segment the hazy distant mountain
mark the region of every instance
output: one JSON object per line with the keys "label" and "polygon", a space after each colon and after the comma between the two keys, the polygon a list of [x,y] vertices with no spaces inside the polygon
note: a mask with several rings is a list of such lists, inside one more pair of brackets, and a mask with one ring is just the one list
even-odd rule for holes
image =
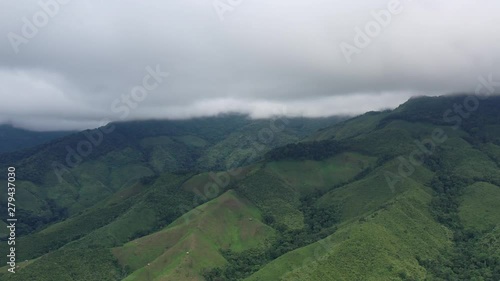
{"label": "hazy distant mountain", "polygon": [[[306,119],[292,120],[266,144],[253,139],[270,134],[269,120],[252,121],[238,116],[198,119],[179,122],[151,121],[119,124],[90,155],[64,173],[60,183],[52,170],[44,168],[67,154],[65,147],[79,146],[83,133],[61,138],[30,152],[8,154],[8,160],[20,166],[19,181],[24,180],[18,199],[24,219],[21,230],[25,232],[18,240],[18,259],[23,260],[16,274],[0,276],[4,280],[258,280],[500,280],[500,96],[475,102],[464,96],[431,98],[425,97],[412,99],[395,110],[368,113],[348,120]],[[1,243],[1,252],[7,253],[7,243]],[[0,261],[5,264],[5,254]]]}
{"label": "hazy distant mountain", "polygon": [[9,125],[0,125],[0,153],[10,152],[27,148],[42,144],[54,139],[67,135],[74,132],[67,131],[47,132],[38,132],[15,128]]}

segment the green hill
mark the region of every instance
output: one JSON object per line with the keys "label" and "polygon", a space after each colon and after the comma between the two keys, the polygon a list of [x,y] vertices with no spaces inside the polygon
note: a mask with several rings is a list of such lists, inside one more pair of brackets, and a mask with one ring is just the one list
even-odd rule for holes
{"label": "green hill", "polygon": [[228,191],[215,199],[190,211],[159,232],[132,241],[119,248],[113,250],[119,261],[133,272],[126,280],[147,279],[147,275],[153,279],[158,278],[164,280],[188,280],[195,279],[202,280],[200,274],[204,269],[224,265],[226,262],[219,249],[230,250],[240,252],[246,250],[265,246],[266,240],[274,236],[274,232],[272,228],[262,223],[262,216],[259,210],[249,202],[241,197],[234,191]]}
{"label": "green hill", "polygon": [[[18,235],[24,235],[43,228],[53,223],[70,217],[108,198],[118,191],[136,184],[140,180],[147,177],[156,177],[164,173],[173,172],[179,173],[224,170],[252,163],[261,159],[265,153],[275,147],[300,140],[308,134],[343,119],[338,117],[312,119],[300,118],[283,118],[254,120],[242,115],[223,116],[185,120],[112,123],[105,127],[73,134],[30,149],[4,154],[0,159],[0,166],[3,170],[11,166],[17,167],[17,180],[23,186],[18,195],[24,202],[18,211],[24,219],[18,224]],[[5,196],[0,207],[5,208]],[[5,234],[6,229],[1,229],[0,236]],[[5,221],[5,213],[0,216]]]}

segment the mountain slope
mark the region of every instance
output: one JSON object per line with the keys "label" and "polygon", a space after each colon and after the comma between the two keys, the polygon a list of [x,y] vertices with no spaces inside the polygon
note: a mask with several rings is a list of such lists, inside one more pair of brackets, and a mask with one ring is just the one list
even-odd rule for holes
{"label": "mountain slope", "polygon": [[121,247],[114,250],[115,254],[122,263],[130,268],[134,272],[126,280],[146,279],[149,275],[151,279],[172,280],[203,280],[199,273],[205,268],[225,265],[226,261],[218,249],[229,249],[235,251],[242,251],[252,248],[265,246],[266,240],[273,236],[274,231],[260,221],[262,216],[256,207],[233,191],[228,191],[215,199],[190,211],[163,230],[130,242]]}
{"label": "mountain slope", "polygon": [[63,137],[70,134],[75,132],[67,131],[45,132],[38,132],[15,128],[9,125],[0,125],[0,154],[24,149],[36,146],[50,141],[59,138]]}

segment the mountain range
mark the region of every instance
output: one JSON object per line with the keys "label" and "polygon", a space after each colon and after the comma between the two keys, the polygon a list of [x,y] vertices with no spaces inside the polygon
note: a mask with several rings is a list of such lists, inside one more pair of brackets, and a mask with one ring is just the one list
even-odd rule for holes
{"label": "mountain range", "polygon": [[42,144],[55,139],[63,137],[75,132],[71,131],[65,131],[43,132],[36,132],[23,129],[16,128],[10,125],[0,125],[0,153],[14,152],[15,151],[20,150]]}
{"label": "mountain range", "polygon": [[[17,187],[16,195],[18,224],[16,240],[18,267],[15,274],[8,274],[5,266],[0,272],[2,280],[288,280],[500,280],[500,97],[454,96],[413,98],[393,110],[367,113],[357,117],[303,118],[278,117],[271,119],[253,120],[243,115],[227,115],[186,120],[159,120],[113,123],[101,128],[61,136],[31,148],[0,154],[0,168],[16,167]],[[1,253],[8,253],[5,213],[1,223]],[[6,199],[2,197],[1,208],[6,209]],[[0,260],[3,265],[7,264],[6,254]]]}

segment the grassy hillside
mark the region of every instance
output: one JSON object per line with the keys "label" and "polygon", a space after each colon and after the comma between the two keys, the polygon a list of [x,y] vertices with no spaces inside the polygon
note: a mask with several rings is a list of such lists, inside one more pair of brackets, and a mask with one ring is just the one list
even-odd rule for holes
{"label": "grassy hillside", "polygon": [[[314,119],[292,118],[252,120],[242,115],[229,115],[216,117],[169,121],[145,121],[110,124],[105,127],[73,134],[27,150],[4,154],[0,159],[0,167],[17,166],[17,179],[24,185],[20,195],[24,202],[19,208],[24,220],[19,222],[18,235],[23,236],[70,217],[109,198],[116,192],[134,185],[142,179],[170,172],[182,173],[187,171],[196,172],[215,170],[224,170],[249,164],[261,159],[265,153],[275,147],[300,140],[309,133],[332,124],[342,119],[336,117]],[[1,198],[0,207],[5,208],[5,197]],[[0,237],[5,234],[6,229],[1,229]],[[6,219],[4,213],[1,218]]]}
{"label": "grassy hillside", "polygon": [[417,258],[422,256],[429,258],[436,257],[441,250],[451,246],[449,240],[450,232],[435,222],[426,207],[432,197],[421,187],[417,185],[398,196],[376,211],[367,213],[358,220],[342,224],[335,233],[322,240],[286,254],[272,262],[245,280],[424,280],[426,273],[426,269],[419,265]]}
{"label": "grassy hillside", "polygon": [[498,202],[500,202],[500,187],[488,183],[478,182],[466,188],[462,197],[462,201],[459,208],[459,215],[466,228],[470,228],[472,230],[482,232],[494,229],[500,221],[500,207]]}
{"label": "grassy hillside", "polygon": [[126,280],[182,280],[203,280],[201,276],[202,271],[214,267],[224,265],[226,262],[219,249],[226,249],[239,252],[253,248],[264,247],[267,239],[272,238],[274,230],[261,222],[262,216],[259,210],[249,202],[241,197],[234,191],[228,191],[217,198],[195,209],[181,217],[163,230],[130,242],[121,247],[114,249],[114,253],[118,257],[119,261],[133,272]]}

